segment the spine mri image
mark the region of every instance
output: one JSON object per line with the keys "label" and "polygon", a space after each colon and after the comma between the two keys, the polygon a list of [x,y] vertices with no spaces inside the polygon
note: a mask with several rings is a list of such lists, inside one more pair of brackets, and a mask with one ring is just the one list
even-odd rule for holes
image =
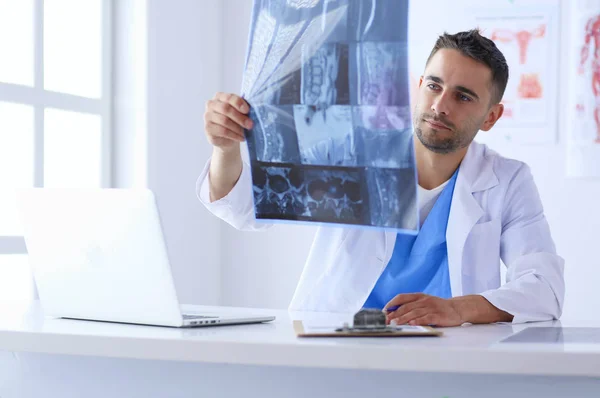
{"label": "spine mri image", "polygon": [[395,229],[409,233],[418,232],[417,186],[409,95],[408,52],[408,0],[254,0],[253,10],[241,93],[251,106],[250,116],[254,122],[254,128],[245,131],[252,172],[252,183],[256,220],[310,222]]}

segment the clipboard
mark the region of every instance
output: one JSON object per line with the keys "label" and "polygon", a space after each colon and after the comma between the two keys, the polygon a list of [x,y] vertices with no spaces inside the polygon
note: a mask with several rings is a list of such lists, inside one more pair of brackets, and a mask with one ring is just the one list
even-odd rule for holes
{"label": "clipboard", "polygon": [[415,326],[401,325],[392,330],[387,331],[365,330],[358,331],[352,330],[344,330],[341,328],[322,326],[311,326],[305,325],[303,321],[299,320],[293,320],[293,327],[297,337],[385,337],[438,337],[443,335],[442,331],[433,328],[429,326]]}

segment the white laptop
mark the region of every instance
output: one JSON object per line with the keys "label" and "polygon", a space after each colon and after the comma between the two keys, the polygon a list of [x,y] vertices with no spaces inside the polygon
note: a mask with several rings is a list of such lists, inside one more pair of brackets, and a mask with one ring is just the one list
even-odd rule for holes
{"label": "white laptop", "polygon": [[[46,315],[56,317],[177,327],[195,327],[266,322],[274,320],[274,316],[257,316],[212,313],[183,314],[177,297],[154,194],[148,189],[74,189],[30,188],[18,192],[18,203],[29,257],[40,300]],[[190,267],[204,264],[189,264]]]}

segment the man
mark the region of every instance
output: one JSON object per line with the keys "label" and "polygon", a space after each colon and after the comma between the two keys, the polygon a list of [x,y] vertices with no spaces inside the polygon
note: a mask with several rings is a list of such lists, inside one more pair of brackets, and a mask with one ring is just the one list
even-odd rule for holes
{"label": "man", "polygon": [[[489,131],[503,114],[501,101],[508,79],[508,67],[505,59],[494,43],[474,30],[440,37],[435,44],[420,80],[414,112],[414,141],[420,196],[419,207],[425,221],[415,241],[396,233],[382,230],[323,227],[319,228],[291,304],[290,310],[353,312],[364,306],[379,306],[388,311],[388,321],[400,324],[454,326],[466,323],[520,322],[554,319],[561,315],[564,295],[563,260],[557,255],[530,170],[524,163],[504,158],[473,140],[479,130]],[[242,161],[239,143],[243,141],[243,128],[251,128],[248,105],[237,95],[218,93],[206,106],[205,123],[208,140],[214,145],[213,156],[198,181],[198,196],[209,210],[238,229],[257,230],[268,226],[255,223],[249,166]],[[507,265],[507,283],[500,285],[500,258]]]}

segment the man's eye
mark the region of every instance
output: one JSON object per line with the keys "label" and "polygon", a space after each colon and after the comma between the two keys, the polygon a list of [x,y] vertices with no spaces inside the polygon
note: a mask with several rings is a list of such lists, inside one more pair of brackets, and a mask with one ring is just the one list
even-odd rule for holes
{"label": "man's eye", "polygon": [[436,90],[438,89],[438,86],[435,84],[428,84],[427,86],[429,89]]}
{"label": "man's eye", "polygon": [[461,94],[459,94],[459,97],[460,101],[466,102],[470,102],[471,100],[471,98]]}

